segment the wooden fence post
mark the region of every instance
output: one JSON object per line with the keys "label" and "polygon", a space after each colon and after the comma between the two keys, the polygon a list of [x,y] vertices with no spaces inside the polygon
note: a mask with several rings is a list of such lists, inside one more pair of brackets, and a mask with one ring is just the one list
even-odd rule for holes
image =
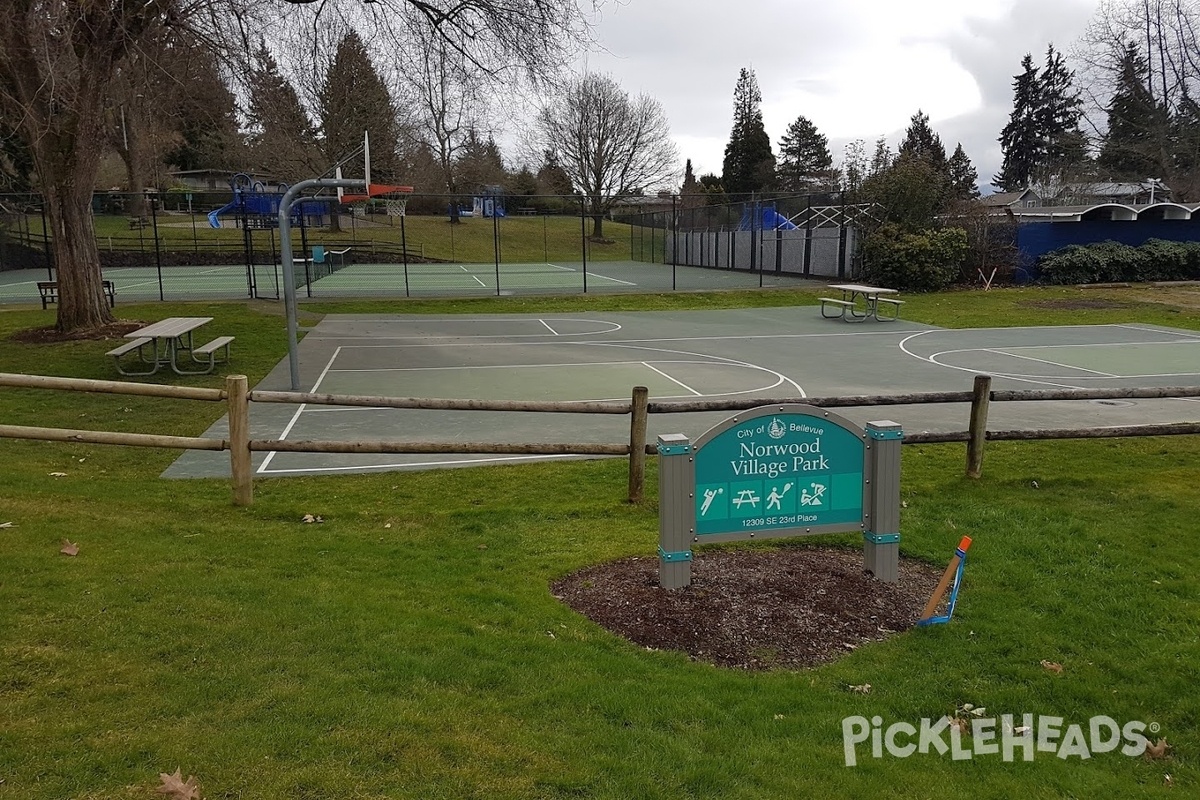
{"label": "wooden fence post", "polygon": [[234,506],[249,506],[252,502],[252,482],[251,455],[249,433],[249,401],[248,378],[243,375],[232,375],[226,377],[226,386],[229,427],[229,446]]}
{"label": "wooden fence post", "polygon": [[628,493],[629,503],[640,503],[644,497],[646,450],[646,439],[648,423],[648,387],[638,386],[633,388],[631,412]]}
{"label": "wooden fence post", "polygon": [[987,428],[991,386],[991,375],[976,375],[974,381],[970,415],[966,475],[977,480],[981,475],[982,465]]}

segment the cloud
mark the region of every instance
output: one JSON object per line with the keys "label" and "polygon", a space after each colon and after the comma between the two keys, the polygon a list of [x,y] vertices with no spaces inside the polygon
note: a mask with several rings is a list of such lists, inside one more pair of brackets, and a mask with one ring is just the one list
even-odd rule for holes
{"label": "cloud", "polygon": [[844,0],[836,4],[811,0],[634,0],[605,4],[595,33],[604,51],[590,53],[578,67],[611,73],[630,94],[648,93],[662,103],[683,157],[692,159],[696,173],[719,172],[732,121],[732,93],[742,66],[754,68],[762,93],[764,122],[774,145],[796,116],[806,115],[828,138],[836,161],[847,142],[860,138],[870,143],[885,134],[894,148],[913,114],[919,109],[927,113],[949,150],[960,140],[985,182],[999,169],[1000,153],[996,140],[1012,108],[1011,82],[1026,51],[1040,61],[1050,41],[1063,51],[1079,36],[1101,0],[1003,0],[984,5],[951,0],[912,0],[903,4],[877,0]]}

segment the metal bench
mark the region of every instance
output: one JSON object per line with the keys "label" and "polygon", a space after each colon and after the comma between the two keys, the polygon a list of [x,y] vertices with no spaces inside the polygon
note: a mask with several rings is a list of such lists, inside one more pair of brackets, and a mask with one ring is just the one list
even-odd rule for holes
{"label": "metal bench", "polygon": [[[37,287],[41,296],[41,300],[43,309],[47,309],[49,304],[53,303],[57,303],[59,298],[57,281],[38,281]],[[102,286],[104,293],[108,300],[110,307],[115,307],[115,286],[111,280],[102,280]]]}
{"label": "metal bench", "polygon": [[[219,361],[228,361],[230,357],[230,345],[236,337],[230,336],[222,336],[191,350],[192,359],[197,362],[206,365],[208,371],[213,370]],[[218,352],[223,350],[223,357],[218,357]],[[206,356],[206,360],[198,358],[196,356]]]}
{"label": "metal bench", "polygon": [[[898,319],[900,307],[905,301],[895,299],[880,297],[876,297],[874,301],[876,310],[876,318],[881,321],[888,321]],[[880,312],[881,304],[885,304],[891,307],[891,315],[886,315]]]}
{"label": "metal bench", "polygon": [[[821,305],[821,313],[824,318],[844,318],[846,313],[854,308],[854,303],[850,301],[823,297],[819,298]],[[826,313],[829,306],[836,307],[838,313],[834,314]]]}
{"label": "metal bench", "polygon": [[[129,376],[143,376],[153,374],[157,369],[156,359],[146,359],[143,348],[147,345],[153,346],[154,338],[134,338],[108,351],[106,355],[112,357],[119,373]],[[139,360],[149,365],[149,369],[143,370],[128,370],[122,366],[122,357],[135,350],[138,351]]]}

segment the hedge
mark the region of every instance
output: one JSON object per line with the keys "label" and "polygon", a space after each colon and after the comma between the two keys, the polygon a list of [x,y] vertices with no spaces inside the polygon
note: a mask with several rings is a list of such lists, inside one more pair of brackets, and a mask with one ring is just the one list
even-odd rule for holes
{"label": "hedge", "polygon": [[1039,282],[1053,285],[1122,282],[1200,280],[1200,242],[1184,242],[1150,239],[1140,246],[1134,247],[1111,241],[1087,245],[1071,245],[1043,255],[1038,261]]}

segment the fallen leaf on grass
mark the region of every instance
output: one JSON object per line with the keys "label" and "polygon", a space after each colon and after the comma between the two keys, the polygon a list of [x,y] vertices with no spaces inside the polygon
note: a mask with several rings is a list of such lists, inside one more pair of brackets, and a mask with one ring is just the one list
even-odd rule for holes
{"label": "fallen leaf on grass", "polygon": [[69,539],[64,538],[60,553],[70,556],[77,556],[79,549],[78,545],[69,541]]}
{"label": "fallen leaf on grass", "polygon": [[1166,739],[1164,737],[1153,744],[1147,741],[1143,755],[1146,760],[1162,760],[1168,757],[1168,753],[1171,748]]}
{"label": "fallen leaf on grass", "polygon": [[58,478],[59,477],[66,477],[68,473],[62,472],[50,472],[49,476]]}
{"label": "fallen leaf on grass", "polygon": [[182,777],[180,767],[172,774],[160,773],[161,786],[157,789],[157,793],[165,795],[171,800],[202,800],[199,787],[194,776],[189,776],[185,782]]}
{"label": "fallen leaf on grass", "polygon": [[961,736],[970,736],[970,723],[965,719],[957,717],[951,717],[949,720],[949,728],[953,729],[957,729]]}
{"label": "fallen leaf on grass", "polygon": [[848,687],[850,691],[862,694],[869,694],[873,688],[868,682],[861,685],[849,685]]}
{"label": "fallen leaf on grass", "polygon": [[315,516],[311,514],[305,514],[302,518],[302,522],[307,524],[316,523],[323,523],[324,521],[321,516]]}
{"label": "fallen leaf on grass", "polygon": [[1039,663],[1043,668],[1056,674],[1063,674],[1063,666],[1059,663],[1043,660]]}
{"label": "fallen leaf on grass", "polygon": [[1168,773],[1169,774],[1164,774],[1164,786],[1171,789],[1174,785],[1172,776]]}
{"label": "fallen leaf on grass", "polygon": [[15,526],[14,523],[10,522],[3,522],[5,523],[0,523],[0,529],[6,528],[10,528]]}

